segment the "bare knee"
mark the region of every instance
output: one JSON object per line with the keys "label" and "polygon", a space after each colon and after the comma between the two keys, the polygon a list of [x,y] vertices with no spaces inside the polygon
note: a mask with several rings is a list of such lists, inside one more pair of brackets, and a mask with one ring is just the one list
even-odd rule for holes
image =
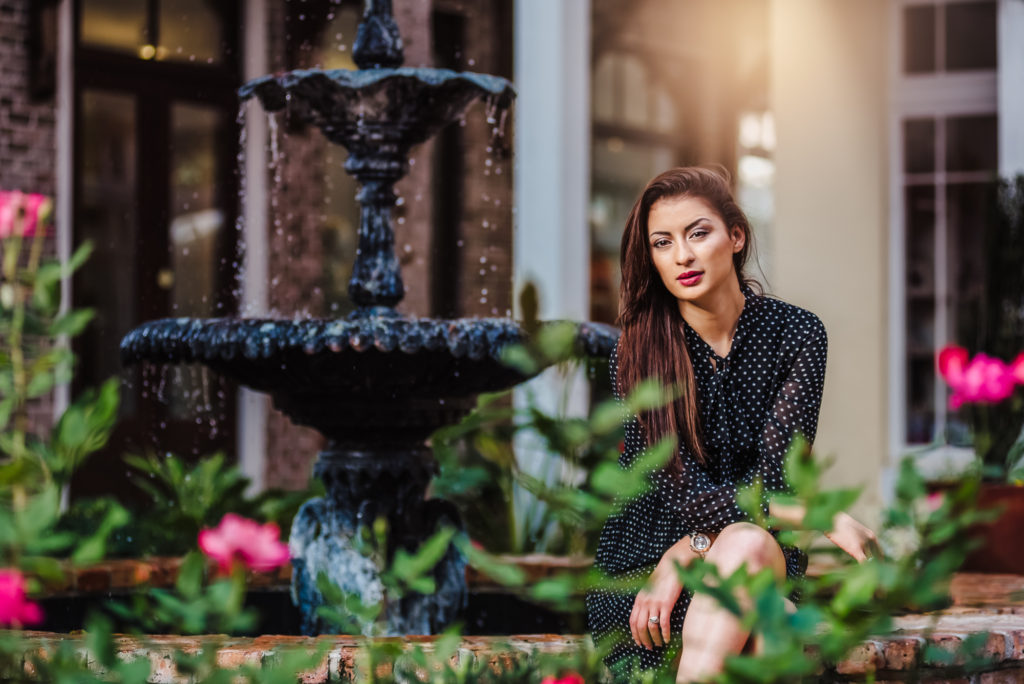
{"label": "bare knee", "polygon": [[714,563],[722,573],[729,574],[745,563],[749,572],[754,573],[764,568],[771,568],[780,576],[785,574],[785,559],[775,538],[763,528],[748,522],[741,522],[727,525],[716,539],[707,555],[707,560]]}

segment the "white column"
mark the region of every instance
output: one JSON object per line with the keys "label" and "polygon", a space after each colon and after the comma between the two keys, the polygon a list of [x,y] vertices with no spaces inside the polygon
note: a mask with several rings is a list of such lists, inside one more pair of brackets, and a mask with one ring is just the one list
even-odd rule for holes
{"label": "white column", "polygon": [[[268,305],[267,151],[268,129],[267,118],[254,98],[248,102],[246,114],[245,161],[243,185],[245,189],[242,208],[243,226],[241,240],[243,245],[241,315],[258,316],[266,313]],[[266,395],[243,388],[239,388],[236,446],[240,470],[251,480],[251,493],[265,489],[265,467],[267,444],[266,420],[269,400]],[[268,20],[266,0],[250,0],[244,4],[243,34],[244,38],[243,77],[247,81],[265,74],[269,71],[267,38]]]}
{"label": "white column", "polygon": [[999,172],[1005,177],[1024,172],[1024,128],[1020,125],[1024,118],[1024,90],[1020,87],[1024,80],[1024,3],[1019,0],[1000,0],[998,8],[998,70]]}
{"label": "white column", "polygon": [[[590,122],[590,0],[515,0],[515,81],[518,93],[515,109],[515,174],[514,289],[518,316],[518,293],[528,280],[538,288],[541,320],[567,319],[581,321],[589,318],[589,264],[590,248],[588,223]],[[547,412],[582,416],[587,410],[587,386],[581,371],[561,374],[551,369],[516,392],[516,406],[524,406],[530,400]],[[515,447],[521,468],[550,481],[563,474],[559,462],[539,448],[530,435],[518,435]],[[525,533],[522,524],[541,504],[525,491],[516,491],[517,526]]]}
{"label": "white column", "polygon": [[586,319],[589,313],[589,234],[586,215],[589,195],[589,162],[590,0],[517,0],[515,6],[515,81],[518,93],[515,109],[515,194],[514,281],[517,292],[527,280],[533,281],[540,293],[540,316],[545,319],[559,318]]}
{"label": "white column", "polygon": [[[73,160],[74,46],[74,10],[72,0],[61,0],[58,10],[58,42],[56,72],[55,189],[54,225],[55,229],[57,256],[62,263],[67,263],[73,253]],[[54,389],[54,420],[58,419],[70,404],[70,383],[61,383]],[[67,311],[71,307],[72,279],[67,277],[61,280],[61,312]],[[69,340],[61,340],[60,344],[69,344]]]}

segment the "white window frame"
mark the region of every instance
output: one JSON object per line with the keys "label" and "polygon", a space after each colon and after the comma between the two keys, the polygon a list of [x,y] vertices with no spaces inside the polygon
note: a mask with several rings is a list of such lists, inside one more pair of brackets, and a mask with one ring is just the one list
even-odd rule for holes
{"label": "white window frame", "polygon": [[[997,0],[997,33],[1000,38],[996,72],[943,72],[920,75],[903,74],[903,11],[909,5],[945,5],[956,2],[985,0],[895,0],[890,3],[889,30],[890,43],[889,172],[889,282],[889,431],[890,463],[895,469],[903,455],[920,449],[921,445],[909,444],[906,437],[907,405],[907,327],[905,258],[905,189],[903,123],[907,118],[932,117],[936,120],[936,140],[944,139],[945,118],[969,115],[997,115],[999,171],[1005,173],[1003,161],[1010,151],[1004,147],[1005,117],[1009,114],[1000,99],[1001,87],[1009,83],[1008,72],[1020,79],[1024,65],[1014,62],[1005,46],[1013,42],[1005,39],[1010,29],[1019,29],[1024,23],[1024,12],[1007,6],[1016,0]],[[935,302],[945,302],[947,298],[946,245],[947,235],[945,193],[937,191],[935,233]],[[973,460],[974,449],[948,446],[930,452],[926,469],[935,468],[935,474]],[[942,347],[948,327],[948,306],[937,305],[934,325],[936,350]],[[947,417],[945,388],[937,381],[935,388],[935,425],[944,426]],[[936,186],[943,187],[951,180],[944,170],[944,152],[938,149],[935,178]],[[942,50],[942,32],[936,32],[937,52]]]}

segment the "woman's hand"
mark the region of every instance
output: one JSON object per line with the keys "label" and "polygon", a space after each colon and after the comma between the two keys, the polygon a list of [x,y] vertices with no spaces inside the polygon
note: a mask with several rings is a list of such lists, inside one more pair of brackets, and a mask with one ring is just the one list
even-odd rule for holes
{"label": "woman's hand", "polygon": [[[685,566],[696,557],[689,547],[688,535],[667,550],[653,572],[647,588],[638,592],[629,620],[632,637],[637,644],[649,649],[667,644],[670,636],[670,616],[683,588],[676,570],[676,562]],[[655,617],[659,620],[655,623],[650,622],[650,617]]]}
{"label": "woman's hand", "polygon": [[882,557],[882,552],[878,544],[876,535],[868,528],[847,514],[839,513],[834,518],[832,531],[826,533],[826,537],[844,551],[860,562],[872,557]]}

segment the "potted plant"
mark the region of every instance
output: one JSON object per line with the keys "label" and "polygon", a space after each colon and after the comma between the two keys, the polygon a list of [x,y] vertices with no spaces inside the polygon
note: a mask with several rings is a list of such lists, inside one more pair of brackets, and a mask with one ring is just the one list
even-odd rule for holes
{"label": "potted plant", "polygon": [[1000,180],[994,187],[991,218],[984,239],[985,280],[980,304],[961,328],[961,339],[976,352],[972,358],[966,347],[952,346],[942,349],[938,357],[938,372],[954,391],[949,399],[951,410],[959,410],[969,425],[983,481],[979,494],[979,507],[1002,510],[999,517],[974,531],[982,543],[965,561],[964,570],[1024,574],[1024,546],[1014,542],[1024,525],[1024,395],[1018,388],[1024,383],[1024,265],[1024,175],[1011,180]]}

